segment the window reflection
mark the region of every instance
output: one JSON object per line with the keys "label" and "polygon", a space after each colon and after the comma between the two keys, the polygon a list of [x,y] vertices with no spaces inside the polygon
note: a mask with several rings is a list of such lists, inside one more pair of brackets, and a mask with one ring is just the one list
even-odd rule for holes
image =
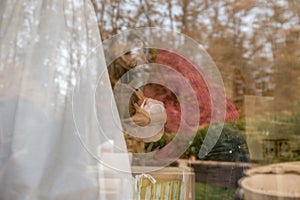
{"label": "window reflection", "polygon": [[[241,1],[185,1],[169,0],[165,2],[155,1],[103,1],[93,0],[98,19],[100,31],[104,39],[129,28],[152,26],[166,27],[185,34],[191,37],[203,45],[215,62],[222,76],[224,83],[228,100],[232,102],[239,114],[239,119],[233,125],[237,128],[228,132],[232,133],[237,131],[239,136],[243,139],[249,151],[244,161],[249,161],[253,166],[292,161],[298,161],[300,157],[299,134],[300,114],[299,110],[300,94],[299,90],[300,82],[299,76],[300,72],[300,30],[299,19],[300,6],[296,0],[285,0],[268,2],[259,0]],[[205,133],[203,128],[197,135],[200,141],[194,141],[186,153],[187,157],[192,157]],[[174,41],[168,38],[164,42],[170,42],[179,46],[184,44],[183,39]],[[163,138],[160,144],[153,145],[154,149],[169,142],[171,138]],[[224,138],[221,138],[218,144],[225,146],[228,135],[222,133]],[[148,60],[154,53],[150,53],[143,49]],[[222,159],[226,160],[224,156],[220,154]],[[116,12],[108,12],[112,9]],[[165,38],[162,32],[162,40]],[[209,158],[213,161],[213,155]]]}

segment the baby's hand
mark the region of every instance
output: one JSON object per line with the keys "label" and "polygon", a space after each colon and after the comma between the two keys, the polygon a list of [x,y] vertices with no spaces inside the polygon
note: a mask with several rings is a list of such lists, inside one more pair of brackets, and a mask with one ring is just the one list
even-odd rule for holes
{"label": "baby's hand", "polygon": [[140,107],[142,103],[147,100],[147,96],[146,98],[143,93],[140,89],[136,89],[135,93],[138,98],[138,104]]}
{"label": "baby's hand", "polygon": [[136,124],[140,126],[148,126],[146,125],[150,124],[150,115],[136,103],[134,105],[136,112],[132,117],[132,121]]}

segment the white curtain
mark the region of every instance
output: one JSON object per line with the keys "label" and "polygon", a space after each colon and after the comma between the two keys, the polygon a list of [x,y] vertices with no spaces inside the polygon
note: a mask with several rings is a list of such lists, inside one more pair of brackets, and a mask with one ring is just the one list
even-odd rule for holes
{"label": "white curtain", "polygon": [[[0,176],[0,199],[7,200],[41,200],[48,199],[54,200],[122,199],[132,199],[130,165],[116,107],[113,98],[108,77],[98,29],[92,5],[88,0],[0,0],[0,7]],[[115,159],[120,161],[114,164],[117,168],[105,163]],[[98,82],[99,75],[103,81]],[[103,160],[105,156],[110,158]]]}

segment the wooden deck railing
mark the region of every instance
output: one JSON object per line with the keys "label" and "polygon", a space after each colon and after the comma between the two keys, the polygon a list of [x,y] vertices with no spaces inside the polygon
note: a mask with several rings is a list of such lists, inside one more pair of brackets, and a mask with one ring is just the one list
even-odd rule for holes
{"label": "wooden deck railing", "polygon": [[194,188],[195,176],[193,170],[190,168],[168,167],[159,170],[151,171],[148,167],[145,171],[150,171],[144,174],[149,175],[155,179],[155,184],[152,180],[142,175],[145,173],[140,173],[144,170],[140,167],[133,168],[132,170],[134,175],[138,180],[141,176],[141,179],[138,184],[139,184],[136,195],[138,197],[135,199],[146,200],[178,200],[194,200]]}

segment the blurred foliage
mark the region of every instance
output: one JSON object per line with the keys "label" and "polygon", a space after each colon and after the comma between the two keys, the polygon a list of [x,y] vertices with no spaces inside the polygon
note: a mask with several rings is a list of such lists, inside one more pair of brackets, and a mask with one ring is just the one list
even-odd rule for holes
{"label": "blurred foliage", "polygon": [[239,119],[236,124],[237,128],[241,131],[245,131],[246,129],[246,124],[245,119]]}
{"label": "blurred foliage", "polygon": [[[213,148],[210,152],[203,160],[213,160],[217,161],[248,162],[249,160],[249,153],[247,145],[245,140],[241,132],[234,123],[225,123],[221,134],[217,142]],[[190,144],[188,148],[182,156],[182,158],[189,158],[193,156],[199,159],[198,156],[199,151],[202,145],[208,129],[208,126],[197,132],[193,140],[194,141],[182,141],[185,142],[189,142]],[[151,151],[162,148],[175,136],[171,134],[165,134],[158,142],[153,143],[149,143],[145,145],[145,149],[149,149],[151,146]],[[214,125],[211,126],[212,131],[214,131]]]}
{"label": "blurred foliage", "polygon": [[151,144],[152,146],[151,151],[155,150],[156,149],[160,149],[164,147],[168,142],[168,136],[165,134],[164,134],[159,141],[155,142],[152,143],[154,144],[148,143],[146,143],[145,148],[149,148],[150,146]]}
{"label": "blurred foliage", "polygon": [[[213,148],[209,153],[204,159],[205,160],[226,161],[230,161],[234,162],[236,161],[245,162],[249,162],[249,153],[247,145],[243,135],[236,125],[233,123],[225,123],[220,136],[217,142]],[[198,131],[192,143],[185,153],[185,157],[188,158],[192,156],[198,157],[199,151],[202,145],[208,129],[208,127]],[[214,131],[214,128],[211,129]]]}

